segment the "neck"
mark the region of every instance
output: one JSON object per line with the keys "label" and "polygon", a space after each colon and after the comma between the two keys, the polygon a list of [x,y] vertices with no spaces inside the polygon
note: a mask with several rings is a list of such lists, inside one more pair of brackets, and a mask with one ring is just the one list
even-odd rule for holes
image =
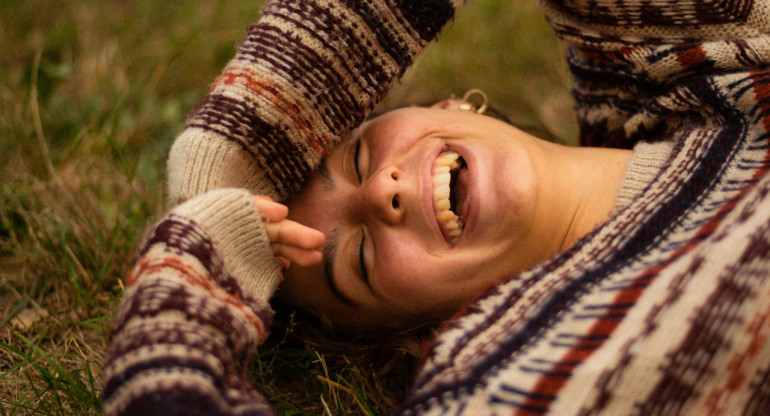
{"label": "neck", "polygon": [[574,174],[573,178],[574,200],[572,207],[572,218],[567,229],[560,251],[566,250],[587,234],[609,219],[614,211],[620,185],[632,154],[630,150],[600,148],[573,148],[575,156]]}
{"label": "neck", "polygon": [[614,210],[619,188],[628,164],[632,151],[619,149],[568,147],[548,143],[546,151],[552,155],[548,158],[554,163],[547,164],[549,182],[544,192],[547,199],[554,208],[552,218],[558,231],[552,246],[557,247],[559,252],[570,248],[579,240],[607,220]]}

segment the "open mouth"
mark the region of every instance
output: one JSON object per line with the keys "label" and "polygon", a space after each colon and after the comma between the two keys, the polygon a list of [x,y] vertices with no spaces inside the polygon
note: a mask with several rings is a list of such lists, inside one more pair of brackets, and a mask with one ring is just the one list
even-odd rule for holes
{"label": "open mouth", "polygon": [[433,193],[433,204],[439,226],[444,237],[449,244],[455,244],[460,238],[463,232],[463,215],[467,212],[468,196],[468,175],[466,162],[459,154],[453,151],[445,151],[439,155],[433,165],[432,175]]}

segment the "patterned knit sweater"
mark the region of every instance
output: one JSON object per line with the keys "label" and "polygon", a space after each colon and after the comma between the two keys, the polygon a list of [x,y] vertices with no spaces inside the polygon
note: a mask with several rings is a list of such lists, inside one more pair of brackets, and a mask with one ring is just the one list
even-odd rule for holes
{"label": "patterned knit sweater", "polygon": [[[583,144],[637,148],[623,188],[640,190],[625,193],[613,218],[557,257],[489,288],[443,324],[429,346],[412,390],[398,414],[574,414],[770,414],[770,174],[770,0],[541,0],[541,7],[557,35],[570,43],[569,59]],[[280,275],[249,193],[262,193],[283,199],[315,168],[331,146],[359,123],[460,5],[458,0],[404,1],[278,0],[270,3],[202,105],[190,117],[187,128],[174,145],[169,163],[172,200],[182,203],[147,232],[140,244],[128,282],[126,296],[113,328],[103,380],[104,414],[271,414],[271,409],[248,379],[246,364],[266,334],[272,313],[267,303]],[[643,141],[668,143],[662,165],[645,178],[631,173],[636,168],[648,172]]]}

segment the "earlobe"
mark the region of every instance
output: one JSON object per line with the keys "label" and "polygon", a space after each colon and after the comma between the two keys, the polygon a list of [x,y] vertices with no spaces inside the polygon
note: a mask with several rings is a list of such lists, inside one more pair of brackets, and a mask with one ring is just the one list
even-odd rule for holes
{"label": "earlobe", "polygon": [[436,109],[455,110],[460,110],[460,107],[463,102],[461,99],[453,98],[449,98],[437,102],[433,104],[430,108]]}
{"label": "earlobe", "polygon": [[[451,98],[440,101],[434,104],[431,108],[466,111],[481,115],[488,109],[488,100],[486,95],[481,89],[471,89],[465,93],[462,99]],[[475,102],[480,100],[479,105]]]}

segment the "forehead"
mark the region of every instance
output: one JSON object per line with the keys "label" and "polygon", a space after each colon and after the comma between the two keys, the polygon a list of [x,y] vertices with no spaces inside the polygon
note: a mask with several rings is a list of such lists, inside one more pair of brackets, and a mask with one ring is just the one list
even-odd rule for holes
{"label": "forehead", "polygon": [[364,136],[368,141],[388,140],[395,131],[407,126],[413,128],[422,126],[426,126],[433,121],[436,122],[443,120],[442,124],[446,122],[443,118],[457,113],[441,109],[410,106],[412,107],[402,107],[379,113],[373,114],[341,140],[342,143],[356,139],[360,136]]}
{"label": "forehead", "polygon": [[342,191],[346,185],[340,176],[338,167],[341,163],[340,153],[345,146],[339,146],[330,155],[319,170],[313,174],[302,190],[287,202],[289,209],[289,219],[323,232],[326,237],[322,250],[324,254],[322,264],[309,267],[301,267],[295,264],[283,273],[284,283],[281,289],[281,295],[291,303],[316,315],[325,315],[334,322],[335,315],[349,313],[350,302],[341,301],[346,297],[340,295],[333,281],[328,278],[333,273],[337,242],[336,234],[342,223],[345,199]]}

